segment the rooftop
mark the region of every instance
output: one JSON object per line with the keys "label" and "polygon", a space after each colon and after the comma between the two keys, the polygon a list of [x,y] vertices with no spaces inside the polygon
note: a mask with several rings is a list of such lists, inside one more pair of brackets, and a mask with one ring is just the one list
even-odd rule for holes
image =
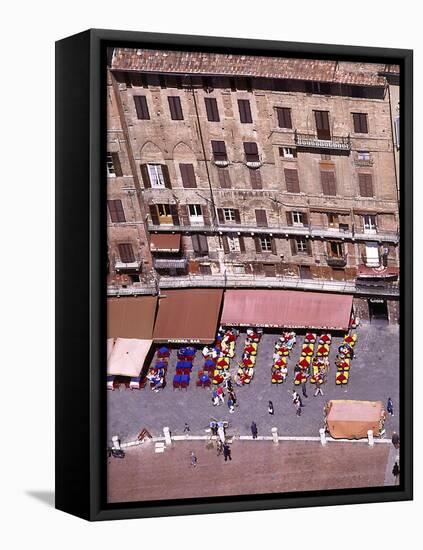
{"label": "rooftop", "polygon": [[355,63],[324,60],[299,59],[275,57],[197,52],[156,50],[128,48],[115,48],[111,61],[111,70],[135,71],[139,72],[207,75],[240,76],[329,82],[353,85],[385,87],[386,78],[377,74],[385,70],[386,64]]}

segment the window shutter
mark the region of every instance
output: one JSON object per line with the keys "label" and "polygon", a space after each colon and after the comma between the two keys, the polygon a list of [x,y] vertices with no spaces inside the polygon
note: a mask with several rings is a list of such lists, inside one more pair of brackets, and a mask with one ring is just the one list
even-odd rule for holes
{"label": "window shutter", "polygon": [[273,236],[271,239],[271,246],[272,254],[276,255],[277,254],[276,241],[276,240]]}
{"label": "window shutter", "polygon": [[252,189],[262,189],[262,182],[261,173],[259,169],[249,169],[251,185]]}
{"label": "window shutter", "polygon": [[329,119],[329,115],[327,111],[314,111],[317,134],[318,138],[323,140],[330,139],[331,135],[330,132]]}
{"label": "window shutter", "polygon": [[131,263],[135,261],[135,259],[132,245],[129,243],[124,243],[118,245],[120,260],[124,263]]}
{"label": "window shutter", "polygon": [[116,152],[111,153],[114,168],[116,177],[122,177],[123,174],[120,161],[119,154]]}
{"label": "window shutter", "polygon": [[353,113],[354,132],[357,133],[368,133],[368,127],[367,114],[365,113]]}
{"label": "window shutter", "polygon": [[238,209],[234,209],[235,221],[236,224],[240,224],[241,223],[240,214],[239,210]]}
{"label": "window shutter", "polygon": [[151,119],[150,118],[147,101],[145,96],[134,96],[134,100],[137,116],[138,119],[147,120]]}
{"label": "window shutter", "polygon": [[238,99],[238,106],[240,117],[241,124],[242,123],[252,123],[252,118],[250,104],[249,100]]}
{"label": "window shutter", "polygon": [[218,218],[219,223],[224,224],[225,224],[225,220],[224,213],[222,208],[218,208],[217,210]]}
{"label": "window shutter", "polygon": [[372,174],[366,173],[360,173],[358,174],[359,182],[359,188],[360,196],[365,197],[373,197],[374,195],[373,189]]}
{"label": "window shutter", "polygon": [[221,121],[220,120],[217,103],[217,100],[214,98],[205,98],[205,103],[208,121],[217,122]]}
{"label": "window shutter", "polygon": [[303,224],[304,226],[308,226],[308,214],[306,212],[302,212],[302,218]]}
{"label": "window shutter", "polygon": [[331,170],[321,170],[320,174],[321,174],[322,193],[325,195],[333,196],[336,195],[336,187],[335,172]]}
{"label": "window shutter", "polygon": [[255,246],[256,253],[261,254],[262,251],[261,246],[260,238],[258,237],[256,237],[254,238]]}
{"label": "window shutter", "polygon": [[192,235],[192,243],[194,252],[199,253],[200,251],[200,246],[199,239],[197,234],[193,234],[195,235]]}
{"label": "window shutter", "polygon": [[293,224],[292,212],[288,211],[286,212],[287,224],[288,226],[292,226]]}
{"label": "window shutter", "polygon": [[196,188],[197,186],[195,176],[194,168],[192,164],[179,164],[182,180],[184,189],[185,188]]}
{"label": "window shutter", "polygon": [[118,200],[108,200],[108,205],[110,217],[112,222],[115,223],[125,222],[126,220],[121,200],[117,199]]}
{"label": "window shutter", "polygon": [[181,224],[180,223],[178,213],[177,206],[173,204],[170,205],[170,210],[172,218],[173,224],[177,226]]}
{"label": "window shutter", "polygon": [[262,209],[256,209],[255,212],[256,222],[258,227],[266,227],[268,226],[267,219],[266,211]]}
{"label": "window shutter", "polygon": [[208,254],[209,249],[208,246],[207,236],[202,234],[200,234],[199,236],[198,234],[199,242],[200,252],[205,255]]}
{"label": "window shutter", "polygon": [[247,162],[258,162],[259,160],[259,156],[257,143],[253,142],[244,142],[244,149]]}
{"label": "window shutter", "polygon": [[166,164],[162,164],[164,165],[161,165],[162,171],[163,176],[165,185],[166,188],[171,189],[172,187],[170,179],[168,166]]}
{"label": "window shutter", "polygon": [[141,170],[142,180],[143,180],[144,188],[151,188],[151,185],[150,178],[148,170],[148,165],[146,164],[141,164],[140,166]]}
{"label": "window shutter", "polygon": [[211,222],[210,221],[210,215],[208,207],[206,205],[202,205],[202,212],[204,223],[204,225],[209,226]]}
{"label": "window shutter", "polygon": [[211,143],[214,160],[227,160],[227,155],[225,142],[223,141],[212,140]]}
{"label": "window shutter", "polygon": [[307,254],[310,255],[312,254],[312,244],[310,239],[308,239],[306,240],[307,246]]}
{"label": "window shutter", "polygon": [[168,99],[169,107],[172,120],[183,120],[183,114],[180,97],[178,96],[169,96]]}
{"label": "window shutter", "polygon": [[159,219],[157,209],[155,205],[150,205],[149,207],[151,220],[153,225],[159,225]]}
{"label": "window shutter", "polygon": [[284,169],[284,170],[286,186],[287,192],[294,193],[299,193],[300,191],[299,184],[298,171],[295,169],[286,169],[288,168]]}
{"label": "window shutter", "polygon": [[245,250],[245,245],[244,238],[241,236],[238,237],[240,246],[240,251],[241,253],[245,253],[246,249]]}
{"label": "window shutter", "polygon": [[188,206],[186,205],[180,205],[180,215],[182,223],[182,225],[190,225],[189,215],[188,210]]}
{"label": "window shutter", "polygon": [[280,107],[277,107],[278,126],[281,128],[292,128],[291,108]]}
{"label": "window shutter", "polygon": [[297,255],[297,244],[295,239],[290,239],[290,243],[291,251],[292,255]]}
{"label": "window shutter", "polygon": [[227,236],[222,236],[223,249],[225,254],[228,254],[229,252],[229,247],[228,240]]}
{"label": "window shutter", "polygon": [[228,170],[224,168],[218,168],[218,174],[220,186],[222,188],[231,188],[231,182],[229,170]]}

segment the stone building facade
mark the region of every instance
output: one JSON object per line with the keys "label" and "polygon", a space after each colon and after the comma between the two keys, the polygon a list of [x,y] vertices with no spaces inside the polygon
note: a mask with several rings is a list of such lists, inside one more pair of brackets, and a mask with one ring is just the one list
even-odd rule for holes
{"label": "stone building facade", "polygon": [[[109,294],[156,292],[160,288],[177,288],[201,286],[288,288],[354,293],[356,311],[361,318],[386,317],[392,322],[398,321],[399,234],[398,179],[399,141],[395,138],[396,123],[393,119],[398,88],[392,76],[398,68],[371,64],[128,49],[113,50],[108,75],[108,175]],[[160,247],[157,235],[167,235],[177,245]]]}

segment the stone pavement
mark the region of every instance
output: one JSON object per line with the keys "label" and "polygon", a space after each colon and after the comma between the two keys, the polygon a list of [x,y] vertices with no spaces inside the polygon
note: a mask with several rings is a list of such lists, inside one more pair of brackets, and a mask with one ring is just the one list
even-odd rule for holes
{"label": "stone pavement", "polygon": [[[393,484],[393,480],[385,482],[385,471],[393,466],[387,465],[391,444],[379,443],[371,448],[364,442],[330,442],[323,448],[319,442],[301,441],[284,441],[276,445],[269,441],[237,441],[231,445],[232,461],[225,462],[222,455],[218,456],[215,447],[205,441],[178,441],[161,454],[155,454],[153,441],[127,450],[125,459],[109,459],[108,470],[108,502],[124,502],[182,498],[277,493],[345,488],[373,487]],[[197,455],[198,462],[196,467],[191,466],[191,450]]]}
{"label": "stone pavement", "polygon": [[[299,358],[303,338],[299,337],[288,362],[289,382],[279,385],[271,385],[270,378],[274,343],[280,331],[265,333],[259,346],[254,378],[249,386],[235,387],[239,405],[233,414],[229,414],[227,404],[213,407],[211,399],[211,390],[196,387],[197,372],[203,363],[201,354],[197,353],[190,385],[187,390],[172,390],[172,380],[175,373],[176,353],[173,352],[167,376],[167,387],[157,394],[147,387],[139,391],[123,390],[108,392],[108,436],[118,435],[123,442],[133,439],[143,426],[155,436],[163,436],[163,426],[169,426],[173,436],[183,434],[184,422],[189,424],[192,435],[204,435],[211,419],[229,420],[231,433],[235,435],[250,435],[250,426],[253,419],[257,424],[260,435],[270,436],[272,427],[277,425],[280,436],[318,436],[319,430],[323,425],[323,406],[327,399],[382,400],[385,404],[389,396],[394,400],[395,416],[386,420],[387,437],[391,437],[392,431],[399,431],[398,415],[399,407],[399,327],[394,325],[376,325],[364,324],[358,328],[358,342],[355,349],[357,357],[352,361],[348,386],[336,386],[334,358],[342,337],[335,338],[331,348],[331,366],[327,383],[323,389],[325,396],[313,397],[314,385],[308,384],[308,399],[303,399],[305,406],[301,417],[296,417],[290,394],[292,387],[293,369]],[[237,363],[243,348],[246,333],[241,333],[236,345],[237,357],[231,361],[231,371],[235,372]],[[272,400],[275,411],[273,418],[267,413],[268,400]]]}

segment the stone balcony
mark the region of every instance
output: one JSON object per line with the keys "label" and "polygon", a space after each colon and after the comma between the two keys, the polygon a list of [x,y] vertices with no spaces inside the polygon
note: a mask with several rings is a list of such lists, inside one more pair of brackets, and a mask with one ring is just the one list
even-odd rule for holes
{"label": "stone balcony", "polygon": [[321,139],[315,134],[301,133],[295,130],[294,135],[294,140],[297,147],[302,147],[318,149],[326,149],[346,151],[351,151],[351,141],[350,136],[335,136],[331,135],[328,139]]}

